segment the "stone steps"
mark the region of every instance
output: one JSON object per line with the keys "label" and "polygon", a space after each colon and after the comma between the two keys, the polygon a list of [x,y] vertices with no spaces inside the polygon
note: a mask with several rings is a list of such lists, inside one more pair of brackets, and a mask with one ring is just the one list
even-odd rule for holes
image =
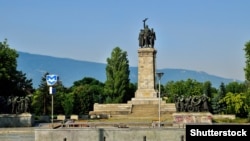
{"label": "stone steps", "polygon": [[[158,114],[147,116],[149,115],[145,116],[145,115],[140,116],[134,115],[130,114],[132,115],[113,115],[109,118],[112,120],[120,120],[125,121],[123,120],[136,121],[146,121],[144,122],[148,121],[146,122],[158,121],[159,117],[159,115]],[[161,114],[161,121],[173,122],[171,121],[173,121],[173,117],[171,113],[166,113],[168,114]]]}
{"label": "stone steps", "polygon": [[150,105],[146,104],[143,104],[139,105],[133,105],[132,108],[132,112],[130,116],[139,116],[144,117],[142,116],[147,116],[151,117],[149,116],[154,116],[158,114],[158,105],[154,104],[148,104]]}
{"label": "stone steps", "polygon": [[[142,104],[138,105],[134,105],[132,106],[132,110],[131,114],[125,115],[113,115],[112,114],[111,119],[116,120],[135,120],[142,121],[140,120],[147,121],[157,121],[159,118],[159,105],[157,104]],[[161,121],[171,121],[172,119],[172,112],[165,111],[161,111]],[[169,108],[169,106],[165,106],[168,108]]]}

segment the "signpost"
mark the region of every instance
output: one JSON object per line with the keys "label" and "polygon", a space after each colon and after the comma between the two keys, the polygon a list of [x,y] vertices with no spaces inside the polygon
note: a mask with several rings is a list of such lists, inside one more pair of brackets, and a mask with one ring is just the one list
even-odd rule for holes
{"label": "signpost", "polygon": [[53,127],[53,108],[54,110],[53,105],[53,100],[54,102],[53,98],[53,94],[57,93],[56,92],[56,89],[52,87],[58,82],[59,78],[58,75],[50,74],[51,75],[47,75],[46,78],[47,85],[49,86],[49,95],[50,93],[52,98],[51,107],[51,115],[52,129]]}

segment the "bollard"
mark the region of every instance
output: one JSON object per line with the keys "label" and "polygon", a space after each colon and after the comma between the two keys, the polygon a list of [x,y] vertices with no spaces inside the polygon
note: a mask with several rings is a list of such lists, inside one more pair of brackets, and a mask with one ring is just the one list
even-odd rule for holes
{"label": "bollard", "polygon": [[67,140],[66,136],[63,140],[63,141],[67,141]]}
{"label": "bollard", "polygon": [[181,141],[184,141],[184,135],[181,135]]}
{"label": "bollard", "polygon": [[106,137],[104,135],[103,140],[104,141],[106,141]]}
{"label": "bollard", "polygon": [[143,136],[143,141],[146,141],[146,136]]}

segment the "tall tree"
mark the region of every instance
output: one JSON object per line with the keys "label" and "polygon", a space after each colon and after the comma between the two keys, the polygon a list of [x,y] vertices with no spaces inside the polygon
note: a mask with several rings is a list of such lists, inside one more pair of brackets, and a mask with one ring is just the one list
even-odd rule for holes
{"label": "tall tree", "polygon": [[226,89],[224,83],[221,83],[220,88],[218,91],[218,94],[216,95],[212,98],[212,104],[211,102],[212,106],[212,111],[215,115],[216,114],[222,113],[226,111],[226,105],[225,101],[218,102],[226,96]]}
{"label": "tall tree", "polygon": [[[32,81],[31,79],[27,79],[26,74],[21,71],[17,71],[17,57],[19,56],[15,49],[11,49],[8,44],[6,39],[2,42],[0,42],[0,104],[3,108],[0,108],[0,113],[13,113],[14,111],[8,103],[11,99],[11,102],[15,101],[14,99],[18,98],[23,97],[29,94],[33,93]],[[27,107],[29,110],[30,108],[29,103]]]}
{"label": "tall tree", "polygon": [[31,79],[27,79],[26,74],[21,71],[18,71],[17,68],[17,59],[19,55],[18,54],[16,51],[16,50],[10,48],[7,42],[7,39],[6,39],[2,42],[0,42],[0,95],[3,96],[8,96],[13,95],[17,96],[18,95],[23,96],[32,93],[33,89],[32,85],[32,81]]}
{"label": "tall tree", "polygon": [[[246,84],[248,89],[247,89],[246,93],[245,93],[247,97],[246,100],[248,105],[250,105],[250,41],[249,41],[247,42],[246,42],[244,50],[245,52],[246,61],[245,62],[246,65],[244,69],[245,73]],[[248,108],[248,115],[250,118],[250,108]]]}
{"label": "tall tree", "polygon": [[104,92],[107,96],[106,102],[109,103],[118,103],[125,102],[125,95],[128,94],[129,90],[129,80],[130,82],[129,76],[130,72],[129,67],[129,62],[127,58],[127,53],[126,51],[122,51],[119,47],[115,47],[117,48],[114,48],[111,54],[111,58],[107,58],[106,75],[107,78],[105,84],[104,88]]}
{"label": "tall tree", "polygon": [[41,79],[41,81],[38,89],[37,89],[33,95],[33,99],[32,106],[34,110],[34,112],[38,115],[46,115],[50,114],[51,108],[51,95],[49,93],[49,87],[46,82],[46,76],[50,73],[46,72]]}
{"label": "tall tree", "polygon": [[246,65],[244,69],[245,73],[245,77],[246,81],[250,82],[250,41],[248,41],[245,45],[244,51],[245,51],[246,62],[245,60]]}
{"label": "tall tree", "polygon": [[209,99],[207,103],[208,105],[209,111],[212,112],[212,106],[211,102],[213,90],[212,85],[210,81],[206,81],[206,83],[205,81],[203,85],[204,89],[204,93]]}

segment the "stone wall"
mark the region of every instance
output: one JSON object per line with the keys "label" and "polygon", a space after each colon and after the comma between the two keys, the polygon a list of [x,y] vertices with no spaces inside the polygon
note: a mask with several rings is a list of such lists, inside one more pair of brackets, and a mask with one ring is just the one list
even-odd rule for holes
{"label": "stone wall", "polygon": [[105,114],[112,115],[122,115],[126,114],[126,115],[131,113],[132,108],[132,104],[101,104],[95,103],[94,106],[94,111],[92,111],[88,114],[93,115]]}
{"label": "stone wall", "polygon": [[186,126],[184,125],[188,124],[192,123],[190,124],[196,123],[201,124],[199,123],[208,124],[212,124],[212,119],[213,117],[211,113],[207,112],[198,112],[200,113],[193,112],[195,113],[187,112],[181,112],[179,113],[173,113],[173,122],[174,126]]}
{"label": "stone wall", "polygon": [[105,141],[103,140],[110,141],[162,141],[181,141],[181,137],[182,139],[185,134],[185,129],[181,128],[70,128],[72,129],[66,128],[63,128],[59,129],[35,129],[35,141],[68,141]]}
{"label": "stone wall", "polygon": [[0,114],[0,127],[29,127],[33,126],[34,122],[34,119],[32,115],[28,113],[24,113],[22,114]]}
{"label": "stone wall", "polygon": [[236,116],[234,115],[230,115],[224,114],[226,115],[213,115],[213,119],[231,119],[232,120],[236,118]]}

